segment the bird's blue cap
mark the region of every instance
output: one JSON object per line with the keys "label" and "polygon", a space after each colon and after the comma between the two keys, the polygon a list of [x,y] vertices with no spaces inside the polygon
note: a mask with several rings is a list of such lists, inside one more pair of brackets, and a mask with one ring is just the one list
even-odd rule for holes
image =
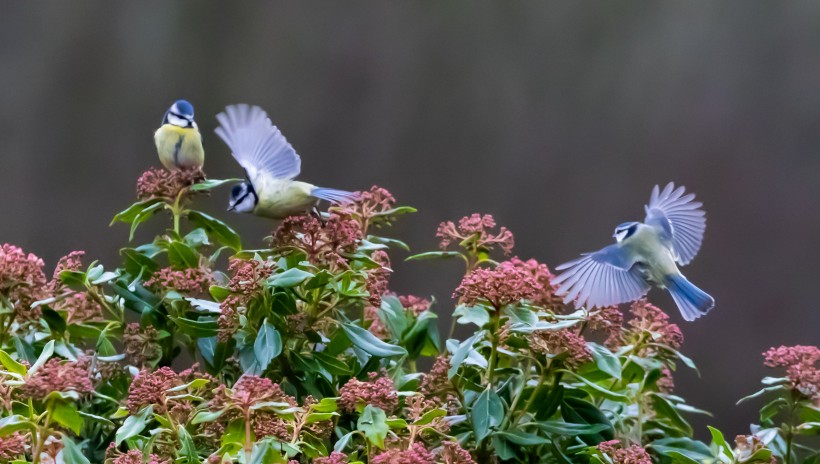
{"label": "bird's blue cap", "polygon": [[193,119],[194,115],[194,109],[191,103],[184,99],[180,99],[175,102],[170,108],[170,112],[174,113],[179,116],[189,119]]}

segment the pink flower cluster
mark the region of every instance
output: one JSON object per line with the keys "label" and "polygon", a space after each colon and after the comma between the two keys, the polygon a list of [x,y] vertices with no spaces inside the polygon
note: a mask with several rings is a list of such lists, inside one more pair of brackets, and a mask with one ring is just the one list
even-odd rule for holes
{"label": "pink flower cluster", "polygon": [[206,269],[200,268],[189,268],[180,270],[167,267],[159,270],[149,279],[145,281],[145,286],[157,290],[173,289],[183,293],[198,295],[207,294],[210,287],[214,282],[210,272]]}
{"label": "pink flower cluster", "polygon": [[529,342],[530,348],[533,352],[552,357],[563,357],[563,363],[570,367],[576,368],[585,363],[593,359],[588,349],[584,338],[568,329],[562,329],[560,330],[539,330],[532,333],[529,338]]}
{"label": "pink flower cluster", "polygon": [[350,462],[348,456],[343,453],[334,451],[330,455],[325,457],[320,457],[313,460],[314,464],[346,464]]}
{"label": "pink flower cluster", "polygon": [[563,307],[563,299],[557,296],[551,281],[554,276],[546,265],[538,262],[534,259],[530,259],[525,261],[517,257],[513,257],[509,261],[512,265],[530,273],[533,279],[538,283],[540,287],[530,299],[534,304],[553,310]]}
{"label": "pink flower cluster", "polygon": [[[629,320],[627,328],[620,332],[619,336],[611,337],[607,341],[607,346],[614,347],[626,345],[643,341],[643,346],[638,350],[642,356],[654,353],[658,350],[646,344],[647,341],[657,344],[666,345],[674,349],[679,349],[683,343],[684,338],[679,326],[669,321],[669,316],[659,308],[651,304],[644,298],[633,303],[630,308],[633,318]],[[648,340],[645,334],[649,335]]]}
{"label": "pink flower cluster", "polygon": [[388,292],[389,280],[392,273],[389,255],[383,250],[375,250],[370,258],[375,262],[381,266],[377,268],[367,271],[366,287],[370,295],[368,299],[371,305],[376,306],[381,305],[381,296]]}
{"label": "pink flower cluster", "polygon": [[183,384],[179,375],[169,367],[162,367],[154,371],[144,370],[133,380],[130,386],[126,406],[128,410],[131,414],[136,414],[144,407],[150,405],[154,405],[154,413],[163,414],[167,411],[166,396],[166,390]]}
{"label": "pink flower cluster", "polygon": [[621,444],[619,440],[611,440],[597,444],[598,450],[612,459],[613,464],[652,464],[651,457],[644,448],[639,445],[634,445],[624,448]]}
{"label": "pink flower cluster", "polygon": [[31,303],[45,297],[43,289],[46,283],[46,278],[43,270],[44,262],[33,253],[25,254],[21,248],[8,244],[3,244],[0,248],[0,293],[16,306],[18,311],[28,308]]}
{"label": "pink flower cluster", "polygon": [[396,199],[387,189],[374,185],[367,191],[363,191],[357,192],[357,198],[354,202],[338,206],[332,209],[335,213],[345,218],[351,219],[357,222],[362,232],[366,232],[371,225],[378,227],[388,224],[394,219],[387,214],[395,207]]}
{"label": "pink flower cluster", "polygon": [[131,450],[126,453],[121,455],[113,460],[113,464],[168,464],[171,460],[161,460],[156,454],[151,454],[147,457],[147,461],[143,461],[143,451],[139,450]]}
{"label": "pink flower cluster", "polygon": [[262,288],[263,281],[271,276],[274,270],[274,264],[270,261],[231,259],[229,269],[233,275],[227,287],[234,293],[220,303],[221,313],[217,320],[218,328],[218,341],[227,342],[236,331],[238,327],[241,308],[257,295]]}
{"label": "pink flower cluster", "polygon": [[459,298],[461,303],[469,306],[473,306],[482,301],[487,301],[498,311],[508,304],[535,297],[543,288],[529,271],[521,267],[518,263],[511,261],[505,261],[492,268],[476,268],[464,277],[461,283],[456,289],[453,295],[454,298]]}
{"label": "pink flower cluster", "polygon": [[817,368],[820,361],[820,348],[813,346],[795,345],[797,346],[787,346],[773,347],[763,353],[765,359],[764,364],[769,367],[785,367],[787,375],[791,382],[793,388],[805,396],[814,400],[820,402],[820,369]]}
{"label": "pink flower cluster", "polygon": [[141,369],[152,367],[155,363],[159,361],[162,354],[162,347],[158,344],[159,334],[155,327],[149,325],[142,329],[139,323],[129,323],[124,330],[123,339],[125,357],[127,362]]}
{"label": "pink flower cluster", "polygon": [[79,271],[83,268],[82,259],[85,254],[85,251],[78,250],[70,252],[68,255],[62,257],[55,268],[52,278],[54,281],[58,280],[61,272],[66,271]]}
{"label": "pink flower cluster", "polygon": [[91,393],[94,389],[90,376],[90,358],[82,358],[77,361],[63,361],[58,358],[53,358],[48,361],[28,379],[20,388],[21,395],[25,398],[42,400],[52,392],[65,392],[72,391],[82,394]]}
{"label": "pink flower cluster", "polygon": [[399,302],[405,310],[411,312],[414,316],[418,316],[425,311],[429,310],[432,303],[429,299],[422,298],[414,295],[407,295],[405,296],[398,296]]}
{"label": "pink flower cluster", "polygon": [[369,381],[363,382],[353,378],[340,388],[338,403],[342,410],[349,412],[355,412],[359,406],[370,405],[377,407],[383,410],[388,414],[395,410],[398,405],[398,395],[394,383],[389,377],[383,376],[379,377],[379,373],[371,372],[369,375]]}
{"label": "pink flower cluster", "polygon": [[420,443],[416,442],[407,449],[399,449],[397,448],[389,449],[375,456],[370,461],[371,464],[436,464],[435,456]]}
{"label": "pink flower cluster", "polygon": [[153,198],[163,198],[173,200],[185,189],[204,180],[206,176],[202,168],[182,169],[172,171],[151,167],[138,178],[136,190],[137,196],[140,200],[147,200]]}
{"label": "pink flower cluster", "polygon": [[442,444],[442,448],[440,457],[444,464],[476,464],[469,452],[461,447],[459,443],[455,441],[444,441]]}
{"label": "pink flower cluster", "polygon": [[273,245],[282,248],[294,247],[304,251],[312,264],[319,266],[325,266],[334,269],[346,269],[348,265],[344,255],[355,251],[358,241],[362,238],[363,234],[359,224],[354,220],[345,218],[334,213],[324,223],[312,216],[292,216],[285,219],[274,233],[273,238]]}
{"label": "pink flower cluster", "polygon": [[24,455],[25,453],[27,440],[25,435],[21,435],[18,431],[12,434],[0,438],[0,462],[10,462]]}
{"label": "pink flower cluster", "polygon": [[514,246],[514,238],[512,232],[502,226],[497,232],[492,230],[496,227],[496,223],[492,215],[483,215],[476,213],[459,220],[457,225],[451,221],[442,222],[437,229],[436,235],[440,240],[440,247],[445,250],[453,243],[460,244],[473,253],[480,251],[490,252],[497,245],[507,256],[511,253]]}

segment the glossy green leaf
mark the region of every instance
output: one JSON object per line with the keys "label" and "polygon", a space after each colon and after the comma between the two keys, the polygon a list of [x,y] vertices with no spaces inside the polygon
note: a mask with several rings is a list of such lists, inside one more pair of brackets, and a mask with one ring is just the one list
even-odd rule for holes
{"label": "glossy green leaf", "polygon": [[274,326],[265,320],[257,335],[254,344],[254,353],[259,364],[261,370],[266,370],[271,361],[277,357],[282,352],[282,340],[281,336]]}
{"label": "glossy green leaf", "polygon": [[192,268],[199,268],[199,256],[198,252],[186,244],[181,242],[173,241],[168,244],[168,258],[171,265],[179,269]]}
{"label": "glossy green leaf", "polygon": [[269,281],[268,281],[271,286],[282,288],[289,288],[294,287],[311,278],[314,277],[314,274],[297,268],[292,268],[282,273],[276,274],[270,277]]}
{"label": "glossy green leaf", "polygon": [[190,190],[195,191],[204,191],[213,189],[221,186],[225,184],[230,183],[241,182],[243,179],[230,178],[232,179],[205,179],[205,180],[195,184],[190,187]]}
{"label": "glossy green leaf", "polygon": [[454,251],[435,251],[433,252],[426,252],[410,256],[411,257],[406,258],[406,261],[417,260],[446,259],[458,257],[461,257],[466,263],[467,259],[462,253]]}
{"label": "glossy green leaf", "polygon": [[377,407],[371,405],[367,405],[357,421],[357,430],[363,432],[368,441],[380,449],[384,449],[384,440],[388,434],[389,428],[386,422],[386,415],[384,411]]}
{"label": "glossy green leaf", "polygon": [[2,364],[7,371],[20,375],[25,375],[28,369],[22,364],[12,358],[7,352],[0,350],[0,364]]}
{"label": "glossy green leaf", "polygon": [[480,442],[489,434],[491,429],[498,426],[504,418],[504,405],[492,386],[488,386],[478,397],[473,404],[470,414],[474,433],[478,442]]}
{"label": "glossy green leaf", "polygon": [[405,349],[399,346],[389,344],[377,338],[370,332],[358,326],[348,323],[343,323],[341,326],[353,345],[366,352],[374,356],[382,357],[401,356],[407,354]]}
{"label": "glossy green leaf", "polygon": [[63,433],[60,441],[62,445],[62,449],[60,453],[62,457],[62,461],[66,463],[77,464],[90,464],[90,462],[83,453],[78,445],[70,437]]}
{"label": "glossy green leaf", "polygon": [[120,428],[117,431],[115,435],[115,443],[117,446],[125,440],[139,435],[145,428],[149,417],[152,417],[153,413],[153,406],[147,406],[141,410],[138,414],[127,417]]}
{"label": "glossy green leaf", "polygon": [[59,424],[75,433],[77,435],[79,435],[82,429],[84,421],[82,417],[78,412],[77,407],[74,403],[62,401],[54,402],[52,409],[52,419]]}
{"label": "glossy green leaf", "polygon": [[598,368],[612,377],[617,379],[621,379],[621,364],[619,358],[613,354],[610,350],[603,346],[592,342],[588,342],[587,346],[593,357],[595,363]]}
{"label": "glossy green leaf", "polygon": [[35,364],[31,366],[28,371],[28,375],[29,377],[34,375],[48,360],[53,355],[55,342],[54,340],[50,340],[44,347]]}
{"label": "glossy green leaf", "polygon": [[111,226],[116,222],[131,223],[142,213],[147,209],[159,204],[162,200],[155,198],[154,198],[138,202],[133,204],[126,209],[116,214],[110,224]]}
{"label": "glossy green leaf", "polygon": [[460,305],[453,311],[453,317],[457,317],[456,323],[464,325],[469,324],[474,324],[480,328],[483,328],[491,320],[488,312],[483,306],[468,306]]}
{"label": "glossy green leaf", "polygon": [[181,331],[196,338],[211,337],[216,335],[218,327],[216,320],[195,320],[179,317],[174,318],[171,318]]}
{"label": "glossy green leaf", "polygon": [[225,223],[206,214],[196,211],[188,211],[187,218],[197,226],[202,228],[215,240],[237,251],[242,249],[240,235]]}

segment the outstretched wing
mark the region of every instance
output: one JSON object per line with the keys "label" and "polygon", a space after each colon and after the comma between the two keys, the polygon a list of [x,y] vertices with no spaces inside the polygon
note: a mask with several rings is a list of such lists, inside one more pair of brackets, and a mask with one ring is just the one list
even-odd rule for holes
{"label": "outstretched wing", "polygon": [[702,203],[693,201],[696,195],[690,193],[684,195],[685,189],[682,185],[676,189],[674,183],[670,183],[661,191],[657,184],[653,189],[649,204],[645,206],[646,216],[645,223],[656,228],[664,239],[670,242],[676,261],[682,265],[688,264],[697,254],[701,246],[706,225],[705,212],[701,209]]}
{"label": "outstretched wing", "polygon": [[637,300],[646,294],[650,287],[635,265],[638,260],[627,249],[619,244],[613,244],[593,253],[586,253],[580,258],[558,266],[556,270],[565,271],[551,281],[556,286],[558,295],[564,295],[564,304],[576,300],[576,306],[604,307]]}
{"label": "outstretched wing", "polygon": [[254,182],[261,173],[265,173],[276,179],[294,179],[300,172],[301,161],[299,156],[277,127],[273,125],[266,112],[257,106],[250,106],[246,104],[239,104],[226,107],[225,111],[217,115],[220,125],[214,132],[229,146],[235,159],[245,170],[250,180]]}

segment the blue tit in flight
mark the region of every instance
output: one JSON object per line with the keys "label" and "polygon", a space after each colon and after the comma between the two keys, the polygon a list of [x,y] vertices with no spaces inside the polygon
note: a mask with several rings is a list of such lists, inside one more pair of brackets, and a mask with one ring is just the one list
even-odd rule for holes
{"label": "blue tit in flight", "polygon": [[293,179],[300,173],[301,159],[277,127],[273,125],[266,112],[259,107],[241,104],[229,106],[217,116],[220,125],[216,130],[217,135],[227,144],[236,160],[245,170],[247,180],[234,186],[231,193],[228,210],[277,219],[304,213],[315,207],[321,199],[335,204],[346,203],[356,199],[356,193],[319,187]]}
{"label": "blue tit in flight", "polygon": [[155,133],[154,137],[160,161],[168,170],[202,167],[204,163],[204,153],[201,135],[194,120],[194,108],[187,100],[177,100],[166,112],[161,126]]}
{"label": "blue tit in flight", "polygon": [[693,201],[695,194],[686,194],[683,186],[676,188],[673,182],[661,190],[656,184],[652,192],[649,204],[645,206],[646,216],[644,222],[628,222],[617,226],[613,235],[617,242],[595,252],[583,254],[580,258],[558,266],[556,270],[565,271],[551,281],[557,286],[557,293],[564,296],[565,304],[575,300],[577,306],[604,307],[637,300],[644,296],[652,285],[669,291],[685,320],[692,321],[705,314],[715,306],[714,298],[697,287],[681,274],[677,265],[686,265],[695,257],[701,246],[706,224],[702,203]]}

